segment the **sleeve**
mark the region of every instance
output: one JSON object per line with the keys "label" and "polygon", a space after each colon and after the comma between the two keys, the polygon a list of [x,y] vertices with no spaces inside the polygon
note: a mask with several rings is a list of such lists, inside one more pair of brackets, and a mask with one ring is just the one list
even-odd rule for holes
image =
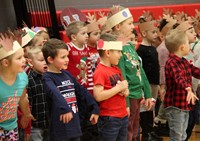
{"label": "sleeve", "polygon": [[71,110],[63,96],[61,95],[59,90],[57,88],[55,84],[50,76],[44,74],[43,77],[44,89],[47,96],[48,97],[53,101],[54,101],[54,105],[57,110],[58,108],[59,115],[69,112],[72,112],[72,110]]}
{"label": "sleeve", "polygon": [[32,81],[31,76],[28,76],[28,78],[29,82],[28,80],[27,90],[28,98],[30,106],[31,110],[32,109],[32,105],[33,97],[32,93],[34,93],[34,89],[33,91],[32,86],[34,86],[32,83]]}
{"label": "sleeve", "polygon": [[165,80],[166,82],[165,77],[165,66],[168,56],[168,54],[165,49],[161,49],[159,52],[159,56],[158,60],[159,58],[160,72],[160,84],[165,84],[166,83]]}
{"label": "sleeve", "polygon": [[88,90],[78,83],[74,77],[69,73],[67,72],[68,74],[66,75],[69,75],[73,81],[75,86],[75,91],[77,98],[78,99],[82,101],[88,105],[86,106],[92,107],[91,113],[94,114],[99,114],[99,107],[97,103],[93,97],[92,94],[90,94]]}
{"label": "sleeve", "polygon": [[200,79],[200,68],[197,67],[191,64],[191,68],[192,76],[198,79]]}

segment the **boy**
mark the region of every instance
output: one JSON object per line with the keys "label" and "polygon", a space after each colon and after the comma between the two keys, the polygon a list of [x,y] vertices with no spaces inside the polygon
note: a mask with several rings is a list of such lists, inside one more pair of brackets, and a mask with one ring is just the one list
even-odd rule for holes
{"label": "boy", "polygon": [[[91,113],[90,120],[92,124],[96,124],[98,119],[99,108],[95,101],[89,92],[77,82],[75,78],[67,71],[64,71],[67,69],[69,61],[68,56],[69,53],[67,45],[63,41],[56,39],[51,39],[45,43],[42,49],[43,54],[46,62],[48,66],[48,71],[43,74],[43,78],[45,89],[48,99],[48,103],[50,107],[50,137],[52,141],[59,141],[63,140],[68,141],[80,141],[80,136],[82,135],[80,125],[78,106],[82,102],[86,103],[87,105],[91,107]],[[81,107],[84,108],[86,107]]]}
{"label": "boy", "polygon": [[47,65],[44,59],[41,49],[41,47],[32,47],[28,52],[29,64],[31,67],[31,69],[28,75],[28,83],[27,90],[29,102],[31,108],[31,112],[36,119],[36,121],[32,121],[32,126],[30,140],[32,141],[36,140],[38,141],[49,140],[48,137],[48,108],[47,104],[46,95],[44,92],[44,90],[42,80],[42,74],[47,71]]}
{"label": "boy", "polygon": [[190,49],[189,46],[189,41],[185,33],[184,32],[177,29],[174,29],[167,33],[165,40],[165,44],[170,53],[170,54],[165,66],[166,86],[166,94],[164,100],[164,105],[167,119],[169,124],[170,132],[170,140],[174,140],[178,141],[185,140],[187,135],[186,132],[187,127],[188,123],[190,106],[195,104],[195,102],[198,98],[196,97],[192,91],[192,76],[197,77],[195,78],[200,78],[200,69],[196,67],[191,64],[185,59],[182,57],[188,54]]}
{"label": "boy", "polygon": [[120,41],[113,41],[112,36],[111,37],[107,36],[104,40],[109,40],[104,42],[101,38],[98,42],[98,46],[97,47],[101,60],[96,69],[94,75],[94,95],[95,99],[99,102],[100,108],[100,116],[98,126],[99,130],[100,138],[101,141],[115,141],[117,140],[122,141],[126,141],[127,139],[128,121],[128,114],[126,110],[126,96],[127,98],[129,92],[128,89],[128,84],[126,80],[123,80],[122,74],[120,70],[116,65],[118,64],[119,60],[122,55],[121,53],[122,47],[122,42]]}

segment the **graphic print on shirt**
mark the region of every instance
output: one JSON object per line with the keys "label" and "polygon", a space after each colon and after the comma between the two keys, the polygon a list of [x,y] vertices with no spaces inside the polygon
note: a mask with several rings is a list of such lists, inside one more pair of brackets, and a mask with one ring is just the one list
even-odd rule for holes
{"label": "graphic print on shirt", "polygon": [[2,104],[0,106],[0,122],[3,122],[7,120],[15,118],[16,116],[18,104],[20,98],[21,97],[17,96],[18,91],[16,91],[15,90],[14,95],[13,97],[8,97],[8,100],[6,102],[2,102]]}
{"label": "graphic print on shirt", "polygon": [[126,61],[130,62],[132,64],[132,68],[136,68],[137,71],[136,74],[140,79],[141,81],[141,73],[139,61],[137,60],[135,55],[134,54],[127,51],[123,53],[126,55],[127,59]]}
{"label": "graphic print on shirt", "polygon": [[116,86],[117,82],[122,80],[121,79],[121,78],[119,74],[115,74],[109,77],[110,83],[112,87]]}
{"label": "graphic print on shirt", "polygon": [[81,79],[81,85],[86,84],[87,78],[87,72],[86,74],[87,68],[86,62],[87,58],[85,57],[83,57],[82,59],[81,57],[80,64],[78,64],[75,66],[79,69],[79,73],[76,78],[77,80]]}
{"label": "graphic print on shirt", "polygon": [[74,83],[73,83],[69,80],[65,81],[62,81],[60,86],[58,86],[58,88],[61,94],[65,99],[67,103],[74,113],[77,113],[78,111],[77,101],[76,98],[74,86]]}

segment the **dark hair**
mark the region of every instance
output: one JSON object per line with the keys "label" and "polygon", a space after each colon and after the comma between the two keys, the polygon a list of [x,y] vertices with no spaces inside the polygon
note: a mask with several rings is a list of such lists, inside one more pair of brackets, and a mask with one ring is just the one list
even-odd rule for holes
{"label": "dark hair", "polygon": [[175,29],[180,25],[179,23],[175,23],[172,28]]}
{"label": "dark hair", "polygon": [[163,31],[162,30],[166,25],[168,23],[166,19],[162,19],[159,26],[159,31]]}
{"label": "dark hair", "polygon": [[46,59],[49,57],[53,58],[54,59],[56,57],[58,49],[67,49],[68,51],[68,45],[67,47],[66,43],[61,40],[55,38],[51,38],[53,39],[50,39],[46,42],[44,44],[42,50],[44,58],[47,64],[49,64],[48,60]]}
{"label": "dark hair", "polygon": [[138,37],[138,34],[136,29],[133,29],[132,32],[135,36],[136,37]]}

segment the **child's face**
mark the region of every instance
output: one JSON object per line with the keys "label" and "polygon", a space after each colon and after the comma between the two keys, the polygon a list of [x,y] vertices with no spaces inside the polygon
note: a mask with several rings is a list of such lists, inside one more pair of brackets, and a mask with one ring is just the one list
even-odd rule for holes
{"label": "child's face", "polygon": [[43,36],[39,35],[36,35],[33,40],[33,46],[43,46],[44,42],[46,41]]}
{"label": "child's face", "polygon": [[88,40],[88,44],[91,45],[96,45],[98,40],[100,39],[100,30],[96,30],[96,31],[91,32]]}
{"label": "child's face", "polygon": [[48,41],[50,38],[48,33],[44,31],[44,33],[43,31],[40,35],[44,38],[44,40]]}
{"label": "child's face", "polygon": [[136,46],[138,42],[137,40],[137,36],[136,38],[135,34],[133,34],[130,36],[130,40],[134,46]]}
{"label": "child's face", "polygon": [[196,34],[194,30],[194,28],[190,28],[190,29],[185,31],[187,38],[188,36],[189,44],[191,43],[194,43],[196,40]]}
{"label": "child's face", "polygon": [[52,65],[56,68],[54,69],[58,69],[56,70],[59,71],[63,69],[67,69],[68,67],[69,60],[68,55],[69,53],[67,49],[58,49],[57,51],[57,55],[56,56],[53,60],[53,61]]}
{"label": "child's face", "polygon": [[129,18],[122,23],[120,25],[120,33],[125,35],[126,36],[130,36],[131,35],[134,28],[133,22],[133,18],[131,17]]}
{"label": "child's face", "polygon": [[88,35],[87,32],[88,28],[87,27],[84,27],[80,28],[79,32],[75,35],[74,42],[78,44],[78,45],[82,45],[87,44],[88,39]]}
{"label": "child's face", "polygon": [[188,54],[190,50],[189,44],[189,40],[190,39],[186,38],[186,42],[183,46],[182,52],[183,54],[183,56],[188,55]]}
{"label": "child's face", "polygon": [[48,68],[43,56],[43,53],[41,52],[37,54],[34,54],[32,60],[31,58],[30,62],[32,65],[33,70],[34,70],[39,73],[41,74],[47,71],[47,67]]}
{"label": "child's face", "polygon": [[153,29],[155,30],[152,30],[146,31],[146,36],[147,40],[151,43],[153,43],[157,42],[158,34],[157,35],[157,30]]}
{"label": "child's face", "polygon": [[23,72],[24,71],[25,63],[26,61],[24,57],[24,52],[22,47],[21,49],[17,50],[13,55],[11,61],[10,70],[14,72],[15,73]]}
{"label": "child's face", "polygon": [[109,50],[109,59],[110,57],[109,61],[110,59],[110,64],[113,65],[117,65],[122,55],[121,50]]}

